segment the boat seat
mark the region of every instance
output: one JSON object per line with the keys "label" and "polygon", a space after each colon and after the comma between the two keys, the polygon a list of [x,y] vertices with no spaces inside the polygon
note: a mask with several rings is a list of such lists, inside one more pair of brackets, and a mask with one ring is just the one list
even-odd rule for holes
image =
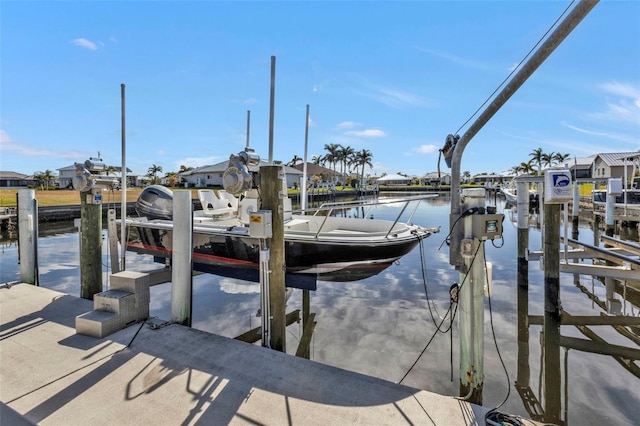
{"label": "boat seat", "polygon": [[219,190],[218,193],[218,197],[223,201],[227,203],[227,207],[231,207],[235,210],[239,209],[238,208],[239,201],[237,197],[230,193],[225,190]]}
{"label": "boat seat", "polygon": [[200,189],[198,192],[198,196],[205,214],[215,216],[220,216],[227,215],[237,210],[228,206],[229,202],[218,198],[213,190]]}

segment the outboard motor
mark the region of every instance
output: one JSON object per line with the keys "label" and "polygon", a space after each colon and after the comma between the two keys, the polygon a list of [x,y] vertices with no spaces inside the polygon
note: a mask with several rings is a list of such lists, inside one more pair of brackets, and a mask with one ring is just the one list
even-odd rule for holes
{"label": "outboard motor", "polygon": [[152,185],[145,188],[140,194],[136,202],[135,209],[139,216],[148,218],[149,219],[164,219],[171,220],[172,218],[173,208],[172,191],[161,185]]}

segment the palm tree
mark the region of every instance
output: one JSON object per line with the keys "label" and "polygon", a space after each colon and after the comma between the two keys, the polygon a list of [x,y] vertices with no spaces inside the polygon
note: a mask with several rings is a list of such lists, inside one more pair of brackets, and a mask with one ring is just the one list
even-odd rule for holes
{"label": "palm tree", "polygon": [[189,171],[195,169],[192,167],[188,167],[184,165],[180,165],[179,173],[186,172],[184,171]]}
{"label": "palm tree", "polygon": [[43,189],[45,180],[44,177],[44,173],[39,171],[33,173],[33,179],[40,185],[41,189]]}
{"label": "palm tree", "polygon": [[358,151],[353,154],[353,163],[357,166],[361,166],[362,170],[360,174],[360,185],[364,185],[364,170],[367,165],[371,168],[373,167],[372,161],[373,155],[369,150],[363,149],[360,151]]}
{"label": "palm tree", "polygon": [[336,171],[335,167],[338,157],[338,153],[341,147],[339,144],[325,144],[324,149],[329,152],[323,157],[324,161],[328,162],[333,165],[333,179],[335,183]]}
{"label": "palm tree", "polygon": [[347,166],[353,163],[353,157],[355,153],[355,151],[352,147],[346,146],[348,147],[342,147],[340,153],[342,164],[344,168],[343,169],[341,165],[341,171],[346,172],[347,172]]}
{"label": "palm tree", "polygon": [[462,173],[463,181],[465,182],[469,182],[471,178],[471,173],[469,171],[465,171]]}
{"label": "palm tree", "polygon": [[521,162],[521,163],[517,168],[521,174],[526,174],[533,173],[536,171],[533,167],[533,160],[528,161],[530,162]]}
{"label": "palm tree", "polygon": [[[537,170],[539,176],[541,173],[541,168],[543,161],[542,159],[544,154],[543,153],[542,148],[535,148],[529,155],[532,157],[531,161],[535,164],[537,165]],[[520,165],[525,164],[525,163],[520,163],[522,164]]]}
{"label": "palm tree", "polygon": [[542,164],[546,166],[546,167],[550,167],[553,165],[554,161],[554,155],[556,155],[552,152],[550,153],[543,153],[541,158],[542,162]]}
{"label": "palm tree", "polygon": [[553,155],[553,160],[556,164],[560,164],[564,163],[564,161],[568,159],[571,155],[567,153],[563,154],[559,152]]}
{"label": "palm tree", "polygon": [[304,160],[300,157],[296,155],[294,155],[292,159],[289,163],[286,164],[289,166],[294,166],[299,162]]}
{"label": "palm tree", "polygon": [[152,184],[156,184],[157,182],[157,176],[156,178],[157,173],[161,173],[163,171],[162,167],[155,164],[151,164],[153,165],[148,169],[148,176],[153,178],[152,180]]}
{"label": "palm tree", "polygon": [[321,165],[324,161],[322,156],[319,156],[316,155],[312,156],[312,163],[316,165]]}
{"label": "palm tree", "polygon": [[179,177],[177,172],[167,172],[165,175],[166,182],[167,186],[174,187],[179,183]]}

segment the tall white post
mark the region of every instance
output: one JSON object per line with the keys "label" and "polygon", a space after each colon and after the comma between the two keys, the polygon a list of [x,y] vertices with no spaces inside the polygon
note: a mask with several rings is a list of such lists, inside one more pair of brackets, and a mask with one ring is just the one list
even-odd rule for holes
{"label": "tall white post", "polygon": [[125,262],[126,258],[127,239],[126,228],[127,200],[127,179],[126,156],[126,142],[125,119],[125,85],[121,83],[121,155],[122,157],[121,172],[121,239],[120,270],[124,271],[126,268]]}
{"label": "tall white post", "polygon": [[20,189],[18,192],[18,215],[19,237],[20,280],[22,283],[35,284],[36,281],[35,276],[36,265],[35,265],[37,236],[35,233],[37,217],[34,204],[35,196],[35,191],[31,189]]}
{"label": "tall white post", "polygon": [[172,273],[171,308],[172,320],[179,324],[191,326],[192,318],[192,261],[193,219],[193,204],[190,190],[176,190],[173,194],[173,227],[172,250]]}
{"label": "tall white post", "polygon": [[304,210],[307,208],[307,165],[308,143],[308,139],[309,117],[309,106],[307,103],[306,108],[305,136],[304,156],[303,163],[303,181],[301,191],[301,209]]}

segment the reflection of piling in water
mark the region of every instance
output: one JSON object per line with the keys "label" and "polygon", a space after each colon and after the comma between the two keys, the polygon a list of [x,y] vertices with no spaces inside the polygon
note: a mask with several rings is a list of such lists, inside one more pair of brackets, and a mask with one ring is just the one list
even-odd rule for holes
{"label": "reflection of piling in water", "polygon": [[543,340],[544,344],[544,404],[546,415],[545,421],[556,423],[560,422],[561,400],[560,390],[557,384],[561,373],[559,344],[560,338],[560,316],[561,312],[559,279],[560,213],[560,204],[544,204],[544,211],[544,266],[544,323],[543,328],[544,336]]}

